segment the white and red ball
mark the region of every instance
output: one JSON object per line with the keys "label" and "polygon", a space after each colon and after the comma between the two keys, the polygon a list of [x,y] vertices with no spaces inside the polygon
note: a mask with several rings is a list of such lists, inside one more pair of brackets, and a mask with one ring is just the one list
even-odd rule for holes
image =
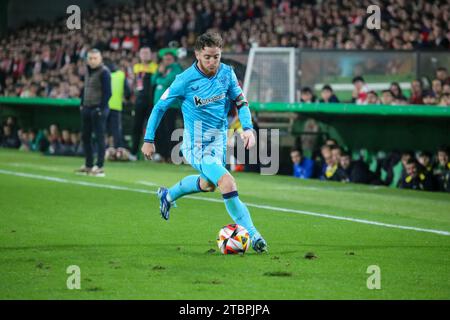
{"label": "white and red ball", "polygon": [[250,237],[247,230],[243,227],[239,225],[235,224],[230,224],[225,226],[219,231],[219,235],[217,239],[218,246],[220,250],[223,254],[241,254],[245,253],[248,249],[250,245]]}

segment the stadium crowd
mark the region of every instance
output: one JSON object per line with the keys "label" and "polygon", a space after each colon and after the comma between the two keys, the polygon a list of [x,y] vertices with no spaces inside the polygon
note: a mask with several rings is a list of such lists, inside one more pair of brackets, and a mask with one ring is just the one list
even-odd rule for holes
{"label": "stadium crowd", "polygon": [[400,152],[393,152],[371,159],[365,159],[362,154],[353,154],[343,148],[333,139],[328,139],[318,152],[313,153],[311,158],[306,157],[300,148],[293,148],[290,154],[293,167],[293,176],[302,179],[316,179],[333,181],[359,183],[364,184],[393,186],[404,189],[450,192],[450,169],[449,148],[444,146],[440,147],[434,155],[427,151],[419,152],[408,151]]}
{"label": "stadium crowd", "polygon": [[18,126],[16,118],[10,115],[2,125],[2,133],[0,136],[0,146],[4,148],[11,148],[18,149],[22,151],[26,151],[41,152],[48,155],[80,156],[84,153],[81,140],[81,133],[67,129],[63,129],[61,130],[57,124],[52,124],[48,128],[40,130],[34,129],[25,130]]}
{"label": "stadium crowd", "polygon": [[[393,82],[386,89],[382,90],[380,94],[375,91],[370,89],[370,85],[366,84],[362,76],[358,76],[354,77],[352,82],[354,87],[352,94],[352,98],[349,102],[361,105],[368,104],[399,105],[413,104],[422,105],[427,105],[450,106],[450,77],[445,67],[438,67],[435,73],[435,77],[431,82],[431,86],[425,90],[423,83],[420,79],[416,79],[411,82],[411,92],[409,96],[404,93],[398,82]],[[300,101],[306,103],[320,102],[323,103],[339,103],[340,101],[329,84],[325,84],[320,93],[320,98],[316,97],[313,91],[310,87],[303,87],[300,93]]]}
{"label": "stadium crowd", "polygon": [[[165,1],[136,1],[132,4],[117,6],[104,6],[83,14],[82,30],[68,31],[63,20],[50,23],[33,23],[16,30],[0,40],[0,95],[8,96],[68,98],[80,96],[84,71],[84,59],[89,48],[94,47],[102,51],[105,59],[110,59],[126,72],[128,79],[132,80],[132,67],[137,61],[136,53],[140,47],[149,46],[155,51],[168,46],[171,41],[176,41],[184,48],[192,48],[196,36],[209,29],[215,29],[221,32],[225,43],[224,52],[246,52],[253,46],[273,46],[321,49],[351,49],[372,50],[391,49],[399,50],[412,49],[435,49],[448,50],[450,43],[450,4],[444,0],[429,1],[383,0],[372,1],[344,0],[230,0],[226,1],[194,0],[182,1],[169,0]],[[373,4],[379,5],[382,11],[381,31],[365,29],[366,7]]]}

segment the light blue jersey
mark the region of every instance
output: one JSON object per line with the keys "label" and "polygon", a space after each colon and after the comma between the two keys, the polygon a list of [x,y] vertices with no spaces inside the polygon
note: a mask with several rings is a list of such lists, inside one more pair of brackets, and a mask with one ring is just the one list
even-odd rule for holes
{"label": "light blue jersey", "polygon": [[228,126],[227,115],[233,102],[236,103],[240,120],[244,130],[253,128],[251,120],[251,114],[236,76],[231,66],[221,63],[218,70],[214,76],[209,77],[200,70],[196,61],[193,65],[177,76],[173,83],[166,91],[153,109],[147,125],[144,141],[153,143],[155,136],[155,132],[165,112],[177,99],[182,101],[182,111],[184,122],[183,144],[181,150],[188,162],[200,171],[204,171],[198,165],[203,162],[205,157],[223,166],[225,163],[227,130]]}

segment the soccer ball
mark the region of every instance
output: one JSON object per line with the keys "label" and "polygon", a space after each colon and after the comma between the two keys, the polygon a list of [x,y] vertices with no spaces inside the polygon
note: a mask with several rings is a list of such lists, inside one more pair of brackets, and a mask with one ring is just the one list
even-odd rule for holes
{"label": "soccer ball", "polygon": [[248,250],[250,243],[250,237],[247,230],[243,227],[239,225],[235,224],[230,224],[225,226],[219,231],[219,235],[217,239],[218,246],[220,250],[223,254],[244,254]]}

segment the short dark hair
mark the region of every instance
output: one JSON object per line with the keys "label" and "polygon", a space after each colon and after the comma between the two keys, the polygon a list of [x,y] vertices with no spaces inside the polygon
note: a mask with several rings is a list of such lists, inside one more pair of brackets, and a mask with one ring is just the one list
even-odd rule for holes
{"label": "short dark hair", "polygon": [[449,152],[449,148],[447,146],[443,145],[442,145],[438,148],[437,152],[443,152],[447,154],[448,156]]}
{"label": "short dark hair", "polygon": [[432,158],[432,154],[428,151],[422,151],[421,153],[420,151],[419,157],[425,156],[431,158]]}
{"label": "short dark hair", "polygon": [[327,91],[333,92],[333,91],[332,87],[328,84],[327,84],[323,86],[322,91],[325,90],[329,90]]}
{"label": "short dark hair", "polygon": [[341,156],[342,157],[347,157],[351,158],[351,155],[349,151],[343,150],[342,149]]}
{"label": "short dark hair", "polygon": [[402,158],[404,155],[407,155],[411,157],[412,158],[414,158],[414,152],[410,150],[406,150],[401,153]]}
{"label": "short dark hair", "polygon": [[223,46],[223,40],[219,33],[215,32],[206,32],[198,37],[196,40],[194,48],[195,48],[195,51],[200,51],[206,47],[215,47],[222,48]]}
{"label": "short dark hair", "polygon": [[441,66],[442,67],[438,67],[436,70],[436,73],[438,71],[442,71],[447,72],[447,69],[446,68]]}
{"label": "short dark hair", "polygon": [[387,89],[383,90],[382,89],[382,93],[388,93],[392,95],[393,97],[394,95],[391,90]]}
{"label": "short dark hair", "polygon": [[423,95],[423,97],[431,97],[435,98],[436,97],[435,93],[431,90],[427,90]]}
{"label": "short dark hair", "polygon": [[301,90],[301,94],[305,93],[309,93],[312,94],[312,91],[310,87],[303,87]]}
{"label": "short dark hair", "polygon": [[362,76],[357,76],[353,78],[352,82],[353,84],[358,81],[365,82]]}
{"label": "short dark hair", "polygon": [[332,150],[340,150],[342,152],[343,150],[339,145],[335,144],[336,145],[331,145],[330,148]]}
{"label": "short dark hair", "polygon": [[301,157],[303,155],[303,153],[302,149],[298,148],[293,148],[289,151],[291,152],[289,153],[298,152]]}
{"label": "short dark hair", "polygon": [[329,141],[332,141],[333,143],[333,145],[338,145],[338,143],[336,139],[332,138],[327,138],[325,141],[325,143]]}

